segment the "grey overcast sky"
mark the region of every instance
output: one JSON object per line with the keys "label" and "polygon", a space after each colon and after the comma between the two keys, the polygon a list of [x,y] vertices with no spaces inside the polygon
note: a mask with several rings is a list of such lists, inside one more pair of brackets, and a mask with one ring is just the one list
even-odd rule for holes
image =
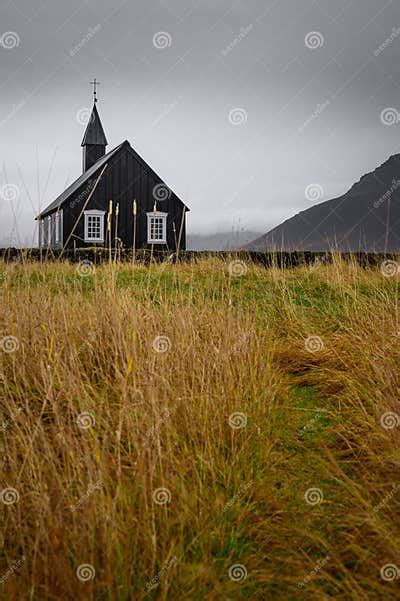
{"label": "grey overcast sky", "polygon": [[36,242],[34,216],[81,173],[81,142],[93,94],[89,82],[95,76],[100,82],[98,107],[109,143],[108,150],[126,139],[190,207],[189,232],[226,230],[236,225],[264,231],[312,204],[344,193],[356,180],[400,150],[400,2],[396,0],[117,0],[0,0],[0,241],[13,244]]}

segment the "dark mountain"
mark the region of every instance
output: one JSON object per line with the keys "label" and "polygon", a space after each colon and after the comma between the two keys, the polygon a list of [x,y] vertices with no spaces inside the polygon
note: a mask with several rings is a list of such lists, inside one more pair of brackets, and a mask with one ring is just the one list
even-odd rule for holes
{"label": "dark mountain", "polygon": [[324,251],[332,249],[341,251],[400,252],[400,153],[391,157],[374,171],[365,175],[343,196],[321,203],[297,214],[246,246],[248,250],[297,250]]}

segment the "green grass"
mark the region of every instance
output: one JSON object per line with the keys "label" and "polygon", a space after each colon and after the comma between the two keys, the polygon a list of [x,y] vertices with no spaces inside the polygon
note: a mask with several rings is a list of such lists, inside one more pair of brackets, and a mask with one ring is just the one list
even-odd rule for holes
{"label": "green grass", "polygon": [[[1,506],[5,527],[1,574],[24,553],[25,563],[1,585],[6,599],[248,599],[396,599],[398,582],[382,580],[379,572],[385,564],[399,564],[399,496],[390,494],[400,466],[398,428],[384,430],[380,423],[384,411],[400,412],[398,278],[383,278],[379,271],[341,262],[315,269],[276,270],[250,266],[243,277],[231,277],[224,261],[212,259],[195,264],[136,266],[99,266],[89,275],[81,274],[79,265],[59,264],[1,265],[0,287],[2,306],[0,337],[14,335],[20,344],[14,353],[1,353],[1,412],[7,426],[0,431],[4,452],[4,486],[19,490],[19,503]],[[95,580],[82,584],[75,574],[80,563],[89,563],[96,568]],[[158,355],[151,346],[159,334],[170,338],[170,351]],[[148,593],[144,587],[176,555],[178,564],[162,572],[158,586]],[[154,491],[161,486],[171,491],[171,502],[162,506],[153,501]],[[233,564],[245,565],[248,578],[236,583],[228,575]],[[96,423],[86,431],[76,426],[81,412],[93,414]],[[235,411],[246,415],[246,425],[236,431],[229,422]],[[312,353],[307,346],[308,336],[320,337],[322,347]],[[85,497],[88,485],[101,479],[101,489]],[[314,487],[323,497],[315,504],[306,500]],[[314,572],[318,561],[329,557],[322,568]],[[79,510],[71,513],[70,506],[79,502]]]}

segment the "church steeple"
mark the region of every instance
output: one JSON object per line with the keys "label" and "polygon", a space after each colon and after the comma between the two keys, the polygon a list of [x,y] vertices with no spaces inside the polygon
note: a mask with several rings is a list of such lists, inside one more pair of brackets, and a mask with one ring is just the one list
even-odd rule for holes
{"label": "church steeple", "polygon": [[90,82],[94,85],[94,103],[92,111],[81,145],[83,149],[83,173],[86,171],[105,154],[108,143],[104,131],[97,109],[96,102],[97,104],[96,87],[98,83],[95,78],[94,82]]}

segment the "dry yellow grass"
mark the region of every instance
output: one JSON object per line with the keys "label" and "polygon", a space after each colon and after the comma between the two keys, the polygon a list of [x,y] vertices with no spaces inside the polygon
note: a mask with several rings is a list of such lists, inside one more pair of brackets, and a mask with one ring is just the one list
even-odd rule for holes
{"label": "dry yellow grass", "polygon": [[144,599],[398,599],[400,568],[399,480],[400,468],[399,435],[399,351],[398,277],[335,260],[334,265],[284,270],[251,267],[240,277],[230,277],[227,263],[211,259],[188,265],[161,265],[148,267],[102,266],[93,271],[66,264],[2,265],[0,326],[2,477],[1,482],[3,537],[0,592],[6,600],[104,599],[117,600]]}

